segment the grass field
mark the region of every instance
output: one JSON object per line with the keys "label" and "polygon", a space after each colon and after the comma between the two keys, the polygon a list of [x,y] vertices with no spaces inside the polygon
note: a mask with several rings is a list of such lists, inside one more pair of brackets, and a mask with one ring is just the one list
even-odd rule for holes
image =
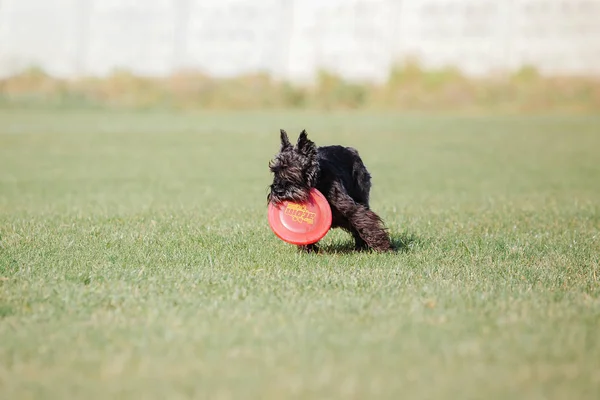
{"label": "grass field", "polygon": [[[20,111],[0,111],[0,399],[229,398],[596,399],[600,396],[600,117],[463,117],[389,114],[247,113],[196,114]],[[275,237],[266,222],[267,162],[277,152],[279,127],[295,133],[305,127],[316,144],[340,143],[357,147],[373,176],[372,208],[383,217],[399,250],[393,254],[351,253],[348,234],[331,231],[322,242],[323,254],[305,256]]]}

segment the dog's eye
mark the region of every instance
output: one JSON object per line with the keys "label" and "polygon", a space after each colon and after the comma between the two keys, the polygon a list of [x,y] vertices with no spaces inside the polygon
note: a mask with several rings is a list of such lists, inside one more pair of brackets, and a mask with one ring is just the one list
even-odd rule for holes
{"label": "dog's eye", "polygon": [[283,165],[280,163],[274,160],[271,160],[269,163],[269,168],[274,172],[278,172],[284,169],[285,169],[285,165]]}

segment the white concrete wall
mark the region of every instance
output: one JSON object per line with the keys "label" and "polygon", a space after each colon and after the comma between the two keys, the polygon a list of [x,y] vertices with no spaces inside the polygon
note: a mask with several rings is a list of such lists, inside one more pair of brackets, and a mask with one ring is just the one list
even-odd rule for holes
{"label": "white concrete wall", "polygon": [[416,56],[428,67],[454,65],[471,74],[484,74],[532,64],[547,73],[600,75],[600,0],[231,0],[0,0],[0,76],[6,76],[35,64],[58,76],[106,75],[116,68],[125,68],[145,75],[163,75],[181,69],[201,70],[213,75],[228,76],[260,70],[297,81],[310,80],[319,68],[337,72],[351,79],[384,80],[393,62]]}

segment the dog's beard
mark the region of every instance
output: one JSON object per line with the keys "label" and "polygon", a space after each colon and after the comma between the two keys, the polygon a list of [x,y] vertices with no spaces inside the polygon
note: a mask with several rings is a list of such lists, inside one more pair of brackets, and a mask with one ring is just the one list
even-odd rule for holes
{"label": "dog's beard", "polygon": [[306,187],[294,186],[288,186],[284,191],[280,192],[275,192],[272,187],[270,192],[267,197],[268,202],[278,205],[286,201],[291,202],[299,203],[307,201],[309,197],[310,188]]}

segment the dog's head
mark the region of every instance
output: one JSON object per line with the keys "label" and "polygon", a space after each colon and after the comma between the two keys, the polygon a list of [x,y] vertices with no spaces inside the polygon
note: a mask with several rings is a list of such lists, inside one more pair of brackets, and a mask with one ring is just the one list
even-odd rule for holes
{"label": "dog's head", "polygon": [[301,132],[294,147],[290,142],[286,133],[283,129],[280,131],[281,145],[280,151],[273,160],[269,162],[269,167],[274,176],[267,199],[271,203],[278,204],[284,201],[302,202],[308,199],[310,189],[316,185],[319,171],[317,156],[317,149],[314,143],[308,139],[305,129]]}

